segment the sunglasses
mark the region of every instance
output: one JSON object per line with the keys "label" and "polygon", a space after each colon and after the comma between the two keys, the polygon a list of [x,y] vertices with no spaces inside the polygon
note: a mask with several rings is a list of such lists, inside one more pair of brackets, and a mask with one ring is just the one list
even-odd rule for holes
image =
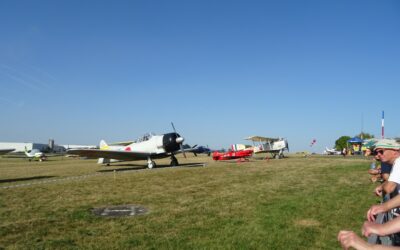
{"label": "sunglasses", "polygon": [[388,150],[396,151],[400,151],[396,149],[387,149],[385,150],[381,149],[379,150],[375,150],[374,153],[375,155],[382,154],[382,156],[384,152]]}

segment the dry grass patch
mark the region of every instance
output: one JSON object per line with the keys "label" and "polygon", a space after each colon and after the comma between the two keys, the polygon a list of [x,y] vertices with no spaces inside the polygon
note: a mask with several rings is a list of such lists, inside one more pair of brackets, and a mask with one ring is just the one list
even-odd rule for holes
{"label": "dry grass patch", "polygon": [[316,220],[310,219],[300,219],[302,220],[298,220],[293,223],[296,225],[302,227],[318,227],[322,224]]}

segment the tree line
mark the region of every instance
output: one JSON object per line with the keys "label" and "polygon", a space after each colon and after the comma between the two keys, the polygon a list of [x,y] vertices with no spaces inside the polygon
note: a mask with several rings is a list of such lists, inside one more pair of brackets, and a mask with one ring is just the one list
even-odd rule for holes
{"label": "tree line", "polygon": [[[340,136],[335,142],[335,149],[340,151],[344,149],[342,148],[347,148],[347,141],[353,137],[347,136]],[[356,135],[355,137],[358,137],[362,139],[370,139],[374,138],[374,135],[367,133],[362,132],[362,133]]]}

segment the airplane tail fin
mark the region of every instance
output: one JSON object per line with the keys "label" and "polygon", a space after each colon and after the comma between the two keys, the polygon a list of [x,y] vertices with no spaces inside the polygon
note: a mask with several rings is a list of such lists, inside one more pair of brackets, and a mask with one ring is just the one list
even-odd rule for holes
{"label": "airplane tail fin", "polygon": [[106,144],[105,140],[101,140],[99,146],[101,150],[107,150],[109,147],[107,143]]}

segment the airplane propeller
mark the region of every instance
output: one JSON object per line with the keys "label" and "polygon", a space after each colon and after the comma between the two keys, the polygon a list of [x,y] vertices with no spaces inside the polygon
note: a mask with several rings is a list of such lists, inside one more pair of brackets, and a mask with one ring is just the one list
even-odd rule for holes
{"label": "airplane propeller", "polygon": [[176,141],[179,145],[182,153],[184,157],[185,159],[186,157],[186,155],[184,150],[183,145],[184,138],[179,136],[178,138],[178,133],[177,133],[173,123],[172,121],[171,124],[173,128],[174,132],[176,135],[177,136]]}

